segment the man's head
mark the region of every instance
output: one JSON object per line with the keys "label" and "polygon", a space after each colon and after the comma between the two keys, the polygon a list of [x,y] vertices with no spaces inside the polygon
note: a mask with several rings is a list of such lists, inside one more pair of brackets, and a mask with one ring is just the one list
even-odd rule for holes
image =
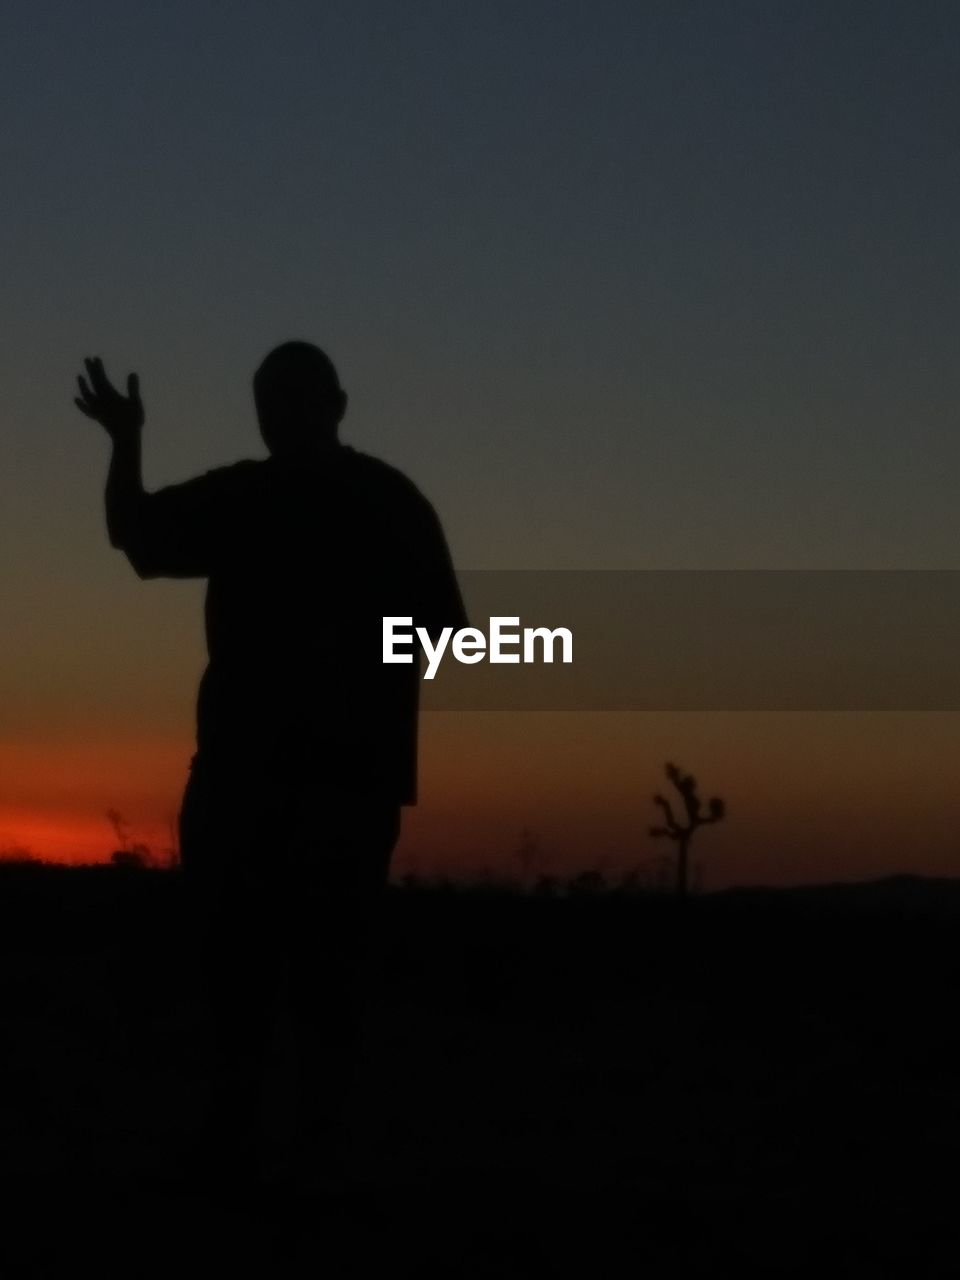
{"label": "man's head", "polygon": [[307,454],[335,440],[338,426],[346,411],[347,397],[340,385],[336,369],[327,355],[317,347],[306,342],[292,341],[278,346],[265,357],[254,377],[253,389],[261,433],[271,455],[288,455]]}

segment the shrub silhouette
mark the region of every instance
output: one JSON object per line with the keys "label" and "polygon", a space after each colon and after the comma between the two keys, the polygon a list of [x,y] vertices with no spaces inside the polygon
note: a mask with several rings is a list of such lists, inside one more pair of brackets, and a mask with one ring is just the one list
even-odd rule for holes
{"label": "shrub silhouette", "polygon": [[145,846],[138,845],[130,849],[119,849],[112,852],[110,860],[114,867],[139,870],[145,869],[148,862],[148,852]]}
{"label": "shrub silhouette", "polygon": [[575,896],[595,896],[606,891],[608,887],[603,873],[596,869],[586,869],[572,877],[568,884],[568,893]]}
{"label": "shrub silhouette", "polygon": [[150,864],[150,850],[144,843],[131,843],[125,820],[116,809],[108,809],[106,815],[113,829],[119,846],[111,853],[110,862],[115,867],[143,869]]}
{"label": "shrub silhouette", "polygon": [[690,842],[697,828],[722,820],[726,814],[726,804],[719,796],[709,799],[706,813],[697,791],[697,783],[693,775],[684,773],[677,765],[667,762],[664,773],[680,794],[685,821],[678,821],[672,806],[665,796],[659,793],[654,795],[653,801],[664,813],[664,825],[649,827],[650,836],[672,839],[677,845],[676,866],[676,893],[679,898],[685,898],[688,890],[688,855]]}

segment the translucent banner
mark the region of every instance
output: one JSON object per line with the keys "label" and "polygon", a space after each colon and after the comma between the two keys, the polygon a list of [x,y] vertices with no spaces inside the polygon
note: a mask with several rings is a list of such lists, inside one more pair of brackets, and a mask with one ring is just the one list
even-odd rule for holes
{"label": "translucent banner", "polygon": [[[960,710],[960,571],[470,571],[459,574],[470,623],[482,635],[449,636],[443,653],[434,656],[434,678],[422,681],[423,706],[428,709],[539,710]],[[561,637],[552,637],[553,662],[545,661],[545,639],[536,635],[524,662],[524,629],[570,632],[569,662],[563,661]],[[513,639],[499,648],[511,661],[491,662],[491,637],[497,630]]]}

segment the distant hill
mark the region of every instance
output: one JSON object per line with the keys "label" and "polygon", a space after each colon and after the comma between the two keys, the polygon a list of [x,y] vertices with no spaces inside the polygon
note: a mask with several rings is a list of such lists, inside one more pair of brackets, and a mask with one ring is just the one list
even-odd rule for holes
{"label": "distant hill", "polygon": [[739,886],[717,891],[709,895],[713,900],[744,903],[774,900],[820,908],[893,910],[915,914],[960,915],[960,877],[927,877],[903,873],[866,881],[829,883],[782,887],[762,886]]}
{"label": "distant hill", "polygon": [[[830,882],[788,886],[744,885],[709,891],[690,900],[696,910],[769,906],[781,909],[843,910],[907,913],[913,915],[960,916],[960,877],[931,877],[902,873],[871,880]],[[117,859],[113,863],[77,864],[46,863],[33,858],[0,859],[0,894],[22,884],[38,890],[42,884],[55,895],[109,897],[123,884],[138,897],[151,884],[167,886],[160,892],[167,894],[180,879],[165,870]],[[407,877],[394,890],[400,894],[417,895],[452,894],[463,898],[580,897],[584,879],[591,880],[590,898],[672,903],[671,894],[645,888],[627,887],[604,881],[598,873],[586,872],[566,880],[553,880],[548,891],[525,891],[508,880],[494,881],[423,880]]]}

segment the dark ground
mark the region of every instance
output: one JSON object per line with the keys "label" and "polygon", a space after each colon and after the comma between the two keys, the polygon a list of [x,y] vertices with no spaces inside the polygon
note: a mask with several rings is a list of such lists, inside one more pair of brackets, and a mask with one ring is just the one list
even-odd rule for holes
{"label": "dark ground", "polygon": [[233,1198],[189,1189],[182,1166],[203,1105],[196,1001],[174,873],[0,866],[1,1202],[6,1220],[0,1240],[2,1275],[72,1275],[83,1265],[130,1275],[219,1274],[374,1276],[812,1275],[830,1267],[847,1276],[960,1276],[956,1180],[960,1154],[959,883],[899,880],[852,888],[725,893],[694,900],[680,913],[669,900],[616,894],[562,898],[432,889],[392,890],[386,904],[381,974],[370,1018],[361,1186],[326,1198],[285,1200],[263,1188]]}

